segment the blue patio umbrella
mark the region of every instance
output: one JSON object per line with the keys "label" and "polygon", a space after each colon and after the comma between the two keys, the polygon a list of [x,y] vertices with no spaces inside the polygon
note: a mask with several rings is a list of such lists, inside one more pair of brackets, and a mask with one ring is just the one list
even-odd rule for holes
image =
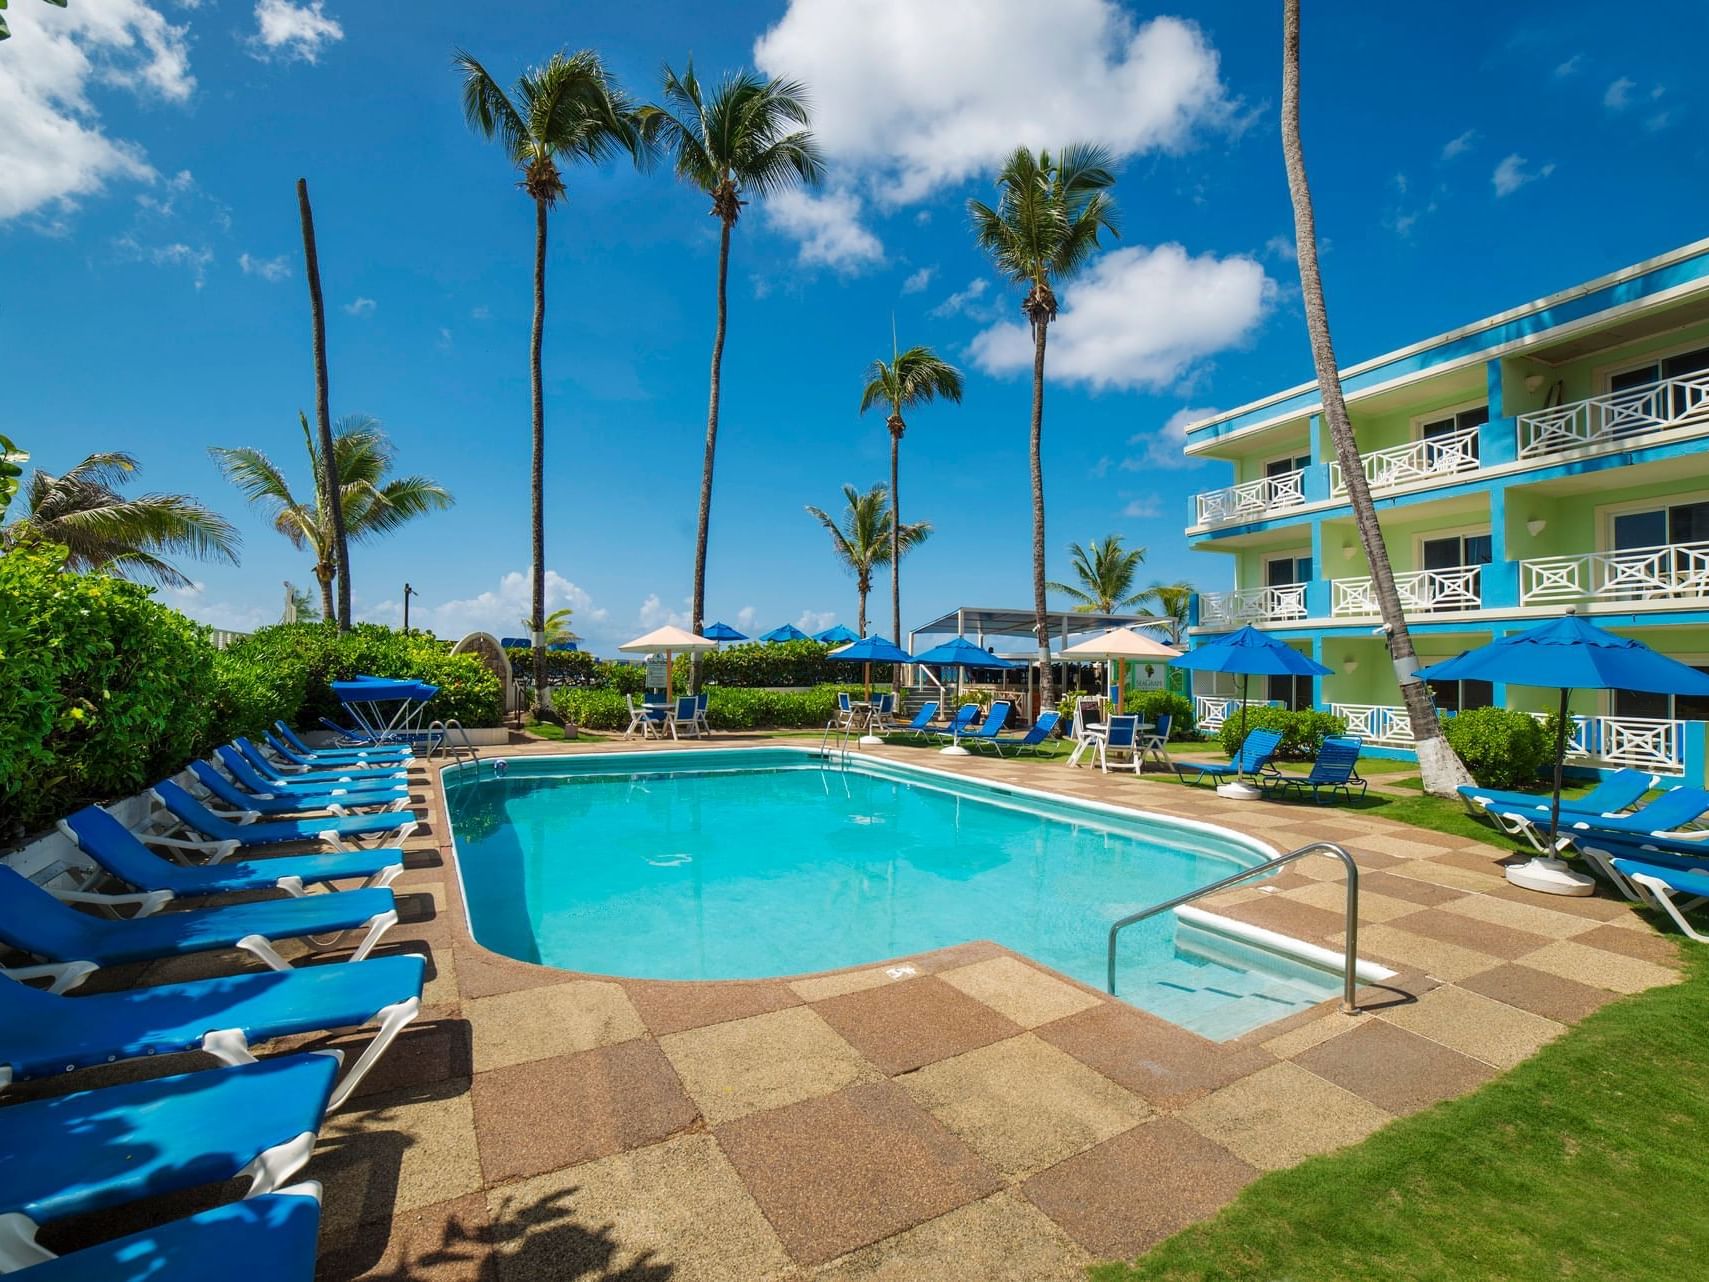
{"label": "blue patio umbrella", "polygon": [[500,640],[501,648],[509,649],[513,648],[524,649],[532,649],[531,642],[528,638],[505,637]]}
{"label": "blue patio umbrella", "polygon": [[876,663],[907,664],[914,661],[913,656],[886,638],[874,635],[856,639],[851,643],[831,652],[826,658],[837,661],[862,662],[865,666],[865,697],[871,701],[871,664]]}
{"label": "blue patio umbrella", "polygon": [[784,642],[810,639],[805,632],[791,624],[786,624],[761,635],[758,639],[764,643],[780,643]]}
{"label": "blue patio umbrella", "polygon": [[[914,656],[913,662],[935,666],[956,668],[958,675],[957,693],[959,697],[961,676],[967,668],[985,668],[1010,669],[1026,666],[1019,662],[1000,657],[961,636],[956,636],[950,640]],[[965,755],[967,750],[960,747],[958,732],[952,739],[952,744],[940,751],[954,755]]]}
{"label": "blue patio umbrella", "polygon": [[[1171,661],[1171,666],[1192,670],[1237,675],[1241,676],[1241,713],[1240,738],[1243,744],[1246,734],[1248,682],[1251,675],[1327,675],[1331,669],[1274,637],[1248,625],[1235,632],[1206,643]],[[1236,754],[1243,766],[1245,758]]]}
{"label": "blue patio umbrella", "polygon": [[565,642],[550,643],[546,648],[551,652],[578,652],[578,643],[565,641]]}
{"label": "blue patio umbrella", "polygon": [[[1570,692],[1574,689],[1617,689],[1676,695],[1709,695],[1709,675],[1658,652],[1639,641],[1611,634],[1570,612],[1563,617],[1505,637],[1420,670],[1418,675],[1425,680],[1478,680],[1558,689],[1560,693],[1550,826],[1550,851],[1557,849],[1563,762],[1567,740]],[[1589,894],[1595,886],[1589,878],[1568,872],[1560,860],[1546,856],[1507,870],[1509,882],[1551,893]]]}
{"label": "blue patio umbrella", "polygon": [[860,639],[859,634],[844,625],[835,625],[814,635],[812,639],[821,643],[839,645],[850,643]]}
{"label": "blue patio umbrella", "polygon": [[716,622],[702,630],[701,635],[717,642],[735,642],[747,640],[745,635],[728,625],[721,622]]}

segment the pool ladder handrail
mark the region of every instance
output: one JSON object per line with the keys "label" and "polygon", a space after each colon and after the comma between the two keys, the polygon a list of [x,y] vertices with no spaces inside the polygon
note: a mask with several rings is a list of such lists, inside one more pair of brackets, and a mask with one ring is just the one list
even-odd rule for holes
{"label": "pool ladder handrail", "polygon": [[[429,762],[442,751],[456,761],[470,760],[478,766],[480,760],[478,751],[469,739],[465,730],[457,717],[443,720],[436,719],[429,724],[427,731],[429,747],[427,755]],[[454,730],[457,740],[451,739]]]}
{"label": "pool ladder handrail", "polygon": [[1353,1014],[1359,1010],[1354,996],[1357,984],[1357,918],[1358,868],[1352,856],[1341,846],[1328,842],[1314,842],[1206,885],[1122,918],[1113,924],[1108,932],[1107,991],[1113,996],[1116,992],[1116,954],[1118,933],[1126,927],[1197,899],[1235,886],[1253,877],[1273,871],[1281,866],[1313,854],[1328,854],[1340,859],[1346,868],[1347,882],[1342,1009],[1344,1013]]}
{"label": "pool ladder handrail", "polygon": [[830,757],[829,744],[834,736],[836,740],[839,759],[846,768],[848,753],[848,741],[853,732],[853,727],[845,724],[838,718],[833,718],[825,724],[819,747],[821,755]]}

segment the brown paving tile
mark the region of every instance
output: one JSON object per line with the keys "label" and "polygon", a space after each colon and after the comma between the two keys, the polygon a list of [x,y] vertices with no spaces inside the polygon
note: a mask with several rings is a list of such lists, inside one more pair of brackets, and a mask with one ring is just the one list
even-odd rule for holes
{"label": "brown paving tile", "polygon": [[[880,987],[917,978],[920,973],[917,968],[909,967],[904,973],[902,967],[876,967],[852,971],[847,971],[792,981],[788,986],[801,1000],[811,1002],[872,988]],[[892,974],[891,969],[902,973]]]}
{"label": "brown paving tile", "polygon": [[1032,1177],[1020,1187],[1027,1197],[1094,1255],[1103,1258],[1132,1258],[1181,1228],[1215,1213],[1259,1174],[1255,1168],[1175,1118],[1163,1118],[1144,1123]]}
{"label": "brown paving tile", "polygon": [[1676,982],[1679,976],[1676,970],[1647,961],[1583,944],[1576,939],[1555,941],[1518,959],[1535,969],[1621,993],[1635,993],[1651,987]]}
{"label": "brown paving tile", "polygon": [[1481,920],[1445,910],[1432,908],[1418,910],[1396,924],[1400,929],[1494,957],[1511,960],[1536,949],[1549,942],[1547,937]]}
{"label": "brown paving tile", "polygon": [[406,1091],[349,1107],[327,1120],[312,1159],[311,1174],[324,1185],[322,1230],[332,1238],[363,1223],[389,1220],[394,1214],[454,1199],[479,1190],[483,1182],[476,1150],[474,1121],[467,1083],[447,1083],[428,1091]]}
{"label": "brown paving tile", "polygon": [[1446,911],[1477,920],[1508,927],[1546,938],[1567,938],[1579,935],[1595,927],[1594,919],[1555,910],[1541,904],[1520,902],[1490,895],[1466,895],[1444,906]]}
{"label": "brown paving tile", "polygon": [[1389,1112],[1291,1062],[1280,1062],[1223,1088],[1191,1104],[1178,1115],[1183,1122],[1260,1170],[1282,1169],[1311,1156],[1355,1143],[1391,1119]]}
{"label": "brown paving tile", "polygon": [[1573,941],[1578,944],[1603,949],[1667,968],[1677,968],[1680,963],[1680,936],[1659,934],[1653,931],[1639,931],[1608,925],[1601,925],[1576,935]]}
{"label": "brown paving tile", "polygon": [[1152,1111],[1143,1100],[1034,1034],[1025,1034],[930,1065],[900,1080],[909,1093],[1008,1180],[1022,1179],[1144,1120]]}
{"label": "brown paving tile", "polygon": [[914,1228],[830,1262],[811,1273],[813,1282],[982,1282],[1000,1278],[1024,1279],[1028,1282],[1082,1282],[1090,1259],[1053,1221],[1015,1191],[1005,1190],[918,1225]]}
{"label": "brown paving tile", "polygon": [[480,1282],[490,1276],[490,1248],[486,1199],[483,1193],[475,1193],[398,1214],[391,1221],[359,1225],[349,1233],[336,1238],[323,1234],[315,1282],[357,1282],[362,1279],[385,1282],[408,1278],[412,1282]]}
{"label": "brown paving tile", "polygon": [[1175,1107],[1272,1063],[1270,1053],[1256,1047],[1214,1043],[1175,1025],[1126,1006],[1107,1004],[1038,1029],[1038,1036],[1159,1107]]}
{"label": "brown paving tile", "polygon": [[[1357,908],[1360,921],[1383,922],[1420,911],[1421,905],[1405,899],[1391,897],[1361,885],[1358,893]],[[1310,883],[1306,888],[1284,892],[1284,898],[1345,916],[1346,885],[1344,881]]]}
{"label": "brown paving tile", "polygon": [[1402,928],[1415,919],[1415,915],[1403,918],[1394,924],[1361,925],[1358,949],[1360,956],[1383,958],[1403,968],[1418,968],[1437,978],[1451,982],[1499,964],[1494,955],[1412,932]]}
{"label": "brown paving tile", "polygon": [[1429,907],[1442,905],[1463,897],[1466,892],[1402,874],[1379,871],[1366,873],[1362,871],[1360,882],[1361,895],[1367,891]]}
{"label": "brown paving tile", "polygon": [[936,976],[927,976],[904,983],[846,994],[817,1003],[812,1008],[880,1071],[893,1076],[1002,1039],[1021,1031],[1015,1023]]}
{"label": "brown paving tile", "polygon": [[1350,1033],[1318,1045],[1296,1056],[1293,1062],[1397,1115],[1414,1112],[1441,1100],[1464,1094],[1489,1078],[1494,1072],[1491,1066],[1395,1026],[1372,1019]]}
{"label": "brown paving tile", "polygon": [[1310,942],[1319,942],[1344,928],[1344,914],[1293,902],[1278,896],[1245,902],[1229,909],[1227,915],[1242,921]]}
{"label": "brown paving tile", "polygon": [[800,1000],[787,984],[778,982],[703,983],[629,981],[624,984],[625,990],[653,1034],[659,1036],[772,1011],[798,1004]]}
{"label": "brown paving tile", "polygon": [[891,1082],[875,1082],[730,1122],[716,1129],[718,1141],[794,1260],[810,1265],[828,1261],[995,1192],[999,1181],[974,1153]]}
{"label": "brown paving tile", "polygon": [[1268,1037],[1261,1044],[1264,1049],[1279,1059],[1293,1059],[1305,1051],[1364,1026],[1364,1017],[1360,1015],[1348,1015],[1337,1010],[1294,1025],[1276,1036]]}
{"label": "brown paving tile", "polygon": [[1564,1025],[1456,986],[1445,986],[1426,994],[1414,1003],[1385,1010],[1377,1017],[1502,1069],[1512,1067],[1566,1030]]}
{"label": "brown paving tile", "polygon": [[647,1039],[634,1040],[563,1057],[535,1060],[478,1075],[472,1087],[475,1124],[483,1171],[489,1184],[530,1176],[656,1142],[692,1125],[700,1116],[656,1042]]}
{"label": "brown paving tile", "polygon": [[1616,997],[1612,992],[1547,973],[1522,964],[1511,963],[1460,981],[1461,987],[1552,1020],[1570,1024],[1578,1021]]}
{"label": "brown paving tile", "polygon": [[1478,888],[1485,894],[1505,900],[1532,905],[1542,904],[1551,910],[1605,922],[1630,919],[1633,906],[1610,890],[1599,887],[1597,894],[1590,896],[1546,896],[1534,891],[1512,885],[1504,880]]}
{"label": "brown paving tile", "polygon": [[603,981],[577,980],[546,987],[518,991],[464,1001],[462,1011],[472,1027],[474,1067],[478,1073],[530,1060],[572,1053],[645,1035],[645,1025],[619,984]]}
{"label": "brown paving tile", "polygon": [[1530,852],[1509,848],[1505,849],[1484,846],[1441,851],[1434,858],[1436,862],[1480,874],[1487,874],[1492,881],[1503,876],[1505,867],[1525,861]]}
{"label": "brown paving tile", "polygon": [[1104,1004],[1099,997],[1010,956],[1004,956],[941,972],[942,979],[994,1009],[1021,1027],[1032,1028]]}
{"label": "brown paving tile", "polygon": [[570,977],[565,972],[501,957],[475,945],[466,943],[457,948],[459,985],[464,998],[481,998],[563,983]]}
{"label": "brown paving tile", "polygon": [[780,1107],[877,1078],[878,1072],[811,1007],[800,1006],[670,1035],[659,1041],[689,1093],[709,1122],[715,1125],[754,1111]]}

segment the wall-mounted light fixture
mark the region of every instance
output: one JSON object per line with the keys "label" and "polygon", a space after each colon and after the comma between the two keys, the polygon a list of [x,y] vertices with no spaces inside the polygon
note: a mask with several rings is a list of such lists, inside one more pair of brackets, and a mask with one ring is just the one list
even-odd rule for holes
{"label": "wall-mounted light fixture", "polygon": [[1548,523],[1546,519],[1538,518],[1533,518],[1526,521],[1526,528],[1530,535],[1535,537],[1541,534],[1547,527]]}
{"label": "wall-mounted light fixture", "polygon": [[1344,544],[1342,548],[1342,554],[1345,560],[1350,560],[1354,559],[1357,549],[1353,544]]}
{"label": "wall-mounted light fixture", "polygon": [[1528,392],[1534,393],[1541,389],[1545,381],[1545,376],[1538,373],[1532,373],[1523,379],[1523,385]]}
{"label": "wall-mounted light fixture", "polygon": [[1355,657],[1350,656],[1344,659],[1342,667],[1344,672],[1349,673],[1355,672],[1358,668],[1359,664],[1359,660]]}

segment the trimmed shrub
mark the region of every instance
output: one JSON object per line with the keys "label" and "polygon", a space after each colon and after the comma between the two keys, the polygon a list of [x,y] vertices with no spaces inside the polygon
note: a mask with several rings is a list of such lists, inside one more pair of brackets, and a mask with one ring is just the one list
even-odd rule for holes
{"label": "trimmed shrub", "polygon": [[[1306,761],[1315,758],[1324,738],[1346,734],[1346,719],[1316,710],[1291,711],[1282,707],[1254,707],[1246,709],[1246,732],[1262,729],[1280,732],[1282,736],[1276,759],[1287,761]],[[1224,722],[1219,733],[1222,750],[1231,757],[1238,751],[1242,739],[1240,714],[1237,708]]]}
{"label": "trimmed shrub", "polygon": [[1527,788],[1535,784],[1539,772],[1552,762],[1553,741],[1551,728],[1525,712],[1497,707],[1488,707],[1464,711],[1443,720],[1445,737],[1480,786],[1506,790]]}
{"label": "trimmed shrub", "polygon": [[1197,738],[1192,700],[1182,695],[1163,690],[1136,692],[1125,701],[1127,710],[1138,714],[1142,721],[1154,724],[1160,715],[1172,716],[1169,738],[1172,742]]}
{"label": "trimmed shrub", "polygon": [[[756,689],[783,687],[811,687],[849,681],[851,674],[860,675],[860,666],[826,659],[833,647],[822,643],[807,640],[772,644],[746,643],[703,654],[701,660],[703,682],[710,685]],[[685,656],[678,659],[676,676],[679,684],[683,683],[689,670],[689,659]],[[875,665],[874,680],[879,680],[882,665]],[[883,679],[889,679],[885,669]]]}
{"label": "trimmed shrub", "polygon": [[106,575],[68,573],[63,548],[40,545],[15,548],[0,559],[0,840],[20,837],[84,804],[128,795],[179,769],[203,746],[214,710],[214,654],[209,631],[154,600],[149,587]]}
{"label": "trimmed shrub", "polygon": [[[722,687],[709,687],[708,720],[714,730],[744,730],[768,728],[820,728],[834,715],[838,690],[859,690],[846,684],[820,686],[804,692]],[[571,689],[556,696],[558,709],[581,728],[621,732],[630,720],[624,695],[614,690]]]}

